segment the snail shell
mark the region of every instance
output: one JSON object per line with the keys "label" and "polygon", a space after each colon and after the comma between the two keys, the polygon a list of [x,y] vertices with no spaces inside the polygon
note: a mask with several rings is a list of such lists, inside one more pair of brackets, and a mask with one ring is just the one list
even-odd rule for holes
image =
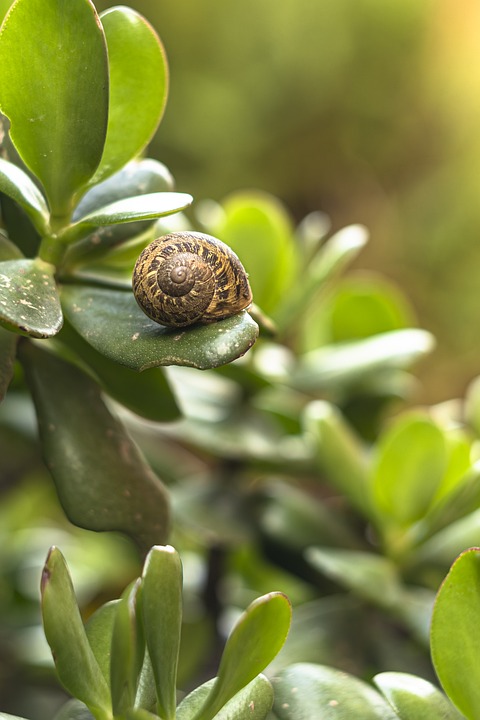
{"label": "snail shell", "polygon": [[207,324],[236,314],[252,303],[252,295],[246,272],[236,254],[224,243],[209,235],[195,232],[176,232],[157,239],[144,249],[137,260],[133,274],[133,292],[140,307],[154,321],[170,327],[183,327],[196,323]]}

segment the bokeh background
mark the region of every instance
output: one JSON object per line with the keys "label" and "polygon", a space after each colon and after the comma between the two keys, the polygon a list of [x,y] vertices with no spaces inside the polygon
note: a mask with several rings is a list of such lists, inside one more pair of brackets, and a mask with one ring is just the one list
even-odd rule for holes
{"label": "bokeh background", "polygon": [[[480,361],[478,278],[480,267],[480,217],[479,196],[480,138],[480,5],[474,0],[296,0],[244,0],[240,3],[229,0],[131,0],[130,5],[144,14],[161,34],[171,67],[171,90],[167,111],[150,153],[165,162],[175,175],[178,189],[192,193],[198,201],[207,198],[219,200],[238,188],[257,188],[279,195],[297,220],[310,211],[321,210],[330,216],[334,230],[352,221],[367,224],[372,239],[356,267],[379,271],[398,283],[411,299],[419,324],[435,333],[439,346],[419,370],[424,385],[419,401],[436,402],[462,394],[469,379],[479,373]],[[112,3],[102,1],[96,3],[100,10]]]}

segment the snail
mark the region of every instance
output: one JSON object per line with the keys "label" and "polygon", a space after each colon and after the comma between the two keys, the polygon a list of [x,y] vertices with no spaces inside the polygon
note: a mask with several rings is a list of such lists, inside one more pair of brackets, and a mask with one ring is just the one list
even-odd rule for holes
{"label": "snail", "polygon": [[249,306],[252,301],[252,294],[246,272],[236,254],[224,243],[209,235],[196,232],[176,232],[156,239],[144,249],[137,260],[133,274],[133,291],[137,302],[146,315],[160,324],[171,327],[183,327],[197,323],[206,324],[235,315]]}

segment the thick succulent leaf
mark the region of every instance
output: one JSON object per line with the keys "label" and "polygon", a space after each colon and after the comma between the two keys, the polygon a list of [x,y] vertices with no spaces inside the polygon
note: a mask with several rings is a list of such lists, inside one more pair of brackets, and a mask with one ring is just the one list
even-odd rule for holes
{"label": "thick succulent leaf", "polygon": [[308,561],[326,575],[348,589],[353,591],[359,596],[385,607],[395,606],[402,598],[402,591],[396,567],[392,561],[385,557],[365,552],[313,547],[306,552]]}
{"label": "thick succulent leaf", "polygon": [[82,239],[99,227],[138,221],[152,220],[175,213],[188,207],[193,201],[192,196],[186,193],[164,192],[155,192],[122,199],[101,208],[94,210],[71,225],[60,235],[63,243],[68,244]]}
{"label": "thick succulent leaf", "polygon": [[21,251],[16,244],[12,242],[9,238],[5,236],[0,229],[0,263],[9,260],[16,259],[20,259],[24,256]]}
{"label": "thick succulent leaf", "polygon": [[[122,199],[146,194],[172,191],[174,186],[173,178],[164,164],[152,159],[133,160],[119,171],[107,179],[91,188],[76,207],[73,217],[74,221],[102,207]],[[110,249],[133,237],[146,228],[152,222],[144,221],[99,228],[91,235],[69,247],[64,262],[65,266],[73,265],[86,259],[90,261],[101,256]]]}
{"label": "thick succulent leaf", "polygon": [[[215,716],[215,720],[265,720],[273,704],[273,688],[265,676],[259,675],[228,702]],[[214,682],[211,680],[196,689],[185,698],[178,707],[176,720],[203,720],[203,715],[198,714]]]}
{"label": "thick succulent leaf", "polygon": [[142,708],[134,708],[127,710],[127,711],[125,716],[127,720],[160,720],[157,715],[155,715],[146,710]]}
{"label": "thick succulent leaf", "polygon": [[37,187],[26,173],[14,164],[0,158],[0,191],[12,199],[23,208],[32,221],[39,233],[45,234],[47,230],[49,217],[49,212],[47,204],[44,197]]}
{"label": "thick succulent leaf", "polygon": [[95,720],[93,716],[85,705],[79,701],[73,699],[64,704],[57,714],[55,716],[53,720]]}
{"label": "thick succulent leaf", "polygon": [[[168,87],[168,68],[163,46],[151,25],[140,15],[129,7],[115,7],[104,12],[101,17],[108,48],[110,87],[110,100],[107,137],[101,163],[94,180],[95,182],[117,170],[141,153],[151,139],[162,117],[166,103]],[[129,132],[124,132],[127,123]]]}
{"label": "thick succulent leaf", "polygon": [[103,388],[110,396],[133,412],[147,419],[157,422],[166,422],[178,419],[180,410],[162,368],[151,368],[141,373],[119,364],[97,351],[79,335],[73,329],[68,322],[64,326],[58,339],[77,354],[93,372]]}
{"label": "thick succulent leaf", "polygon": [[18,337],[18,335],[2,328],[0,328],[0,403],[5,396],[8,387],[13,376],[14,366]]}
{"label": "thick succulent leaf", "polygon": [[403,329],[356,341],[323,347],[305,354],[293,376],[292,381],[295,386],[304,391],[332,390],[337,387],[347,387],[370,378],[376,378],[381,371],[407,367],[424,354],[432,350],[434,343],[432,335],[425,331],[417,329]]}
{"label": "thick succulent leaf", "polygon": [[291,619],[291,606],[285,595],[279,592],[273,592],[259,598],[249,605],[237,622],[228,638],[221,660],[217,678],[202,708],[195,717],[195,720],[212,720],[224,705],[266,668],[283,646],[289,630]]}
{"label": "thick succulent leaf", "polygon": [[373,498],[375,505],[386,524],[393,520],[400,524],[409,524],[423,517],[441,483],[447,468],[447,450],[445,438],[441,430],[426,414],[412,413],[397,422],[385,432],[378,442],[373,470]]}
{"label": "thick succulent leaf", "polygon": [[114,716],[122,716],[134,703],[138,679],[141,671],[145,652],[145,640],[141,624],[137,620],[137,604],[140,585],[140,578],[124,592],[120,601],[116,606],[116,610],[112,633],[110,672],[110,684],[112,700],[112,707]]}
{"label": "thick succulent leaf", "polygon": [[354,431],[350,428],[338,409],[330,403],[321,400],[309,403],[303,413],[303,424],[306,438],[312,448],[319,466],[327,481],[343,493],[360,509],[368,514],[371,504],[368,472],[369,470],[366,453]]}
{"label": "thick succulent leaf", "polygon": [[427,563],[436,563],[444,567],[452,564],[456,557],[466,548],[474,546],[479,542],[480,536],[480,510],[476,510],[464,517],[447,524],[443,529],[433,535],[425,542],[418,547],[415,554],[415,561],[420,564]]}
{"label": "thick succulent leaf", "polygon": [[0,107],[11,123],[11,137],[23,161],[42,182],[53,214],[59,216],[67,216],[72,208],[73,197],[93,175],[101,159],[106,133],[108,109],[108,70],[105,38],[93,4],[87,0],[17,0],[5,21],[0,32]]}
{"label": "thick succulent leaf", "polygon": [[54,277],[55,267],[38,259],[17,259],[0,263],[0,323],[9,329],[24,335],[40,338],[47,338],[56,335],[64,322]]}
{"label": "thick succulent leaf", "polygon": [[334,278],[353,260],[368,241],[368,231],[362,225],[353,225],[344,228],[330,238],[313,258],[307,267],[303,269],[296,284],[284,299],[275,318],[281,331],[287,330],[299,318],[304,317],[313,297],[326,283]]}
{"label": "thick succulent leaf", "polygon": [[50,551],[43,570],[41,583],[43,624],[46,638],[51,648],[60,680],[69,693],[87,705],[94,714],[97,710],[102,713],[98,717],[109,717],[110,701],[109,690],[88,642],[65,559],[57,548],[53,547]]}
{"label": "thick succulent leaf", "polygon": [[430,682],[416,676],[405,673],[385,672],[374,676],[374,683],[391,704],[401,720],[440,720],[461,720],[463,717],[440,690]]}
{"label": "thick succulent leaf", "polygon": [[471,548],[460,555],[451,568],[438,593],[433,612],[431,628],[431,654],[436,673],[446,693],[464,715],[471,720],[479,720],[480,714],[480,548]]}
{"label": "thick succulent leaf", "polygon": [[243,312],[219,322],[180,330],[167,328],[149,319],[138,306],[132,292],[74,285],[64,285],[61,293],[64,310],[69,321],[78,333],[99,352],[113,360],[135,370],[141,370],[164,365],[182,365],[204,369],[214,368],[232,361],[245,353],[254,343],[258,335],[258,327],[247,313]]}
{"label": "thick succulent leaf", "polygon": [[326,666],[301,663],[288,667],[272,680],[275,695],[274,712],[278,720],[310,720],[317,718],[329,720],[398,720],[398,716],[391,707],[373,688],[351,675]]}
{"label": "thick succulent leaf", "polygon": [[182,568],[179,554],[170,546],[157,546],[152,548],[145,562],[142,581],[141,608],[146,640],[154,674],[157,697],[158,714],[165,720],[174,720],[176,704],[176,682],[182,618]]}
{"label": "thick succulent leaf", "polygon": [[44,457],[55,482],[60,500],[70,521],[82,527],[96,531],[109,530],[122,531],[131,536],[143,550],[159,542],[164,542],[168,534],[169,510],[166,491],[120,423],[107,408],[96,383],[76,367],[30,343],[21,345],[21,359],[36,408]]}
{"label": "thick succulent leaf", "polygon": [[89,618],[85,628],[88,640],[99,667],[106,681],[109,682],[110,678],[110,669],[111,649],[113,629],[117,610],[117,606],[120,600],[113,600],[99,607],[91,617]]}
{"label": "thick succulent leaf", "polygon": [[251,192],[238,192],[225,199],[220,223],[214,224],[210,231],[219,237],[235,251],[245,266],[256,301],[265,312],[270,313],[276,308],[281,297],[289,294],[289,289],[295,277],[298,263],[291,219],[278,199],[265,193]]}

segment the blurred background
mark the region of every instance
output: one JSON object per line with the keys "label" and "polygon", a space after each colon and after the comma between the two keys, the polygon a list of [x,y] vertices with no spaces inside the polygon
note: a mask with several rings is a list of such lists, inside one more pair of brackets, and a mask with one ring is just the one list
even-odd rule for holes
{"label": "blurred background", "polygon": [[[423,382],[422,401],[435,402],[462,394],[469,379],[478,373],[480,362],[477,291],[480,262],[480,206],[478,201],[480,70],[480,6],[473,0],[318,0],[314,3],[304,0],[245,0],[241,3],[191,0],[131,0],[130,5],[148,17],[164,41],[171,69],[171,90],[167,111],[150,154],[164,161],[172,170],[179,190],[191,192],[197,201],[207,198],[218,200],[240,188],[257,188],[279,195],[297,220],[314,209],[328,213],[335,229],[352,222],[365,223],[373,237],[356,266],[378,270],[401,285],[416,309],[419,324],[435,333],[439,347],[419,371]],[[103,1],[96,3],[100,10],[111,4]]]}

